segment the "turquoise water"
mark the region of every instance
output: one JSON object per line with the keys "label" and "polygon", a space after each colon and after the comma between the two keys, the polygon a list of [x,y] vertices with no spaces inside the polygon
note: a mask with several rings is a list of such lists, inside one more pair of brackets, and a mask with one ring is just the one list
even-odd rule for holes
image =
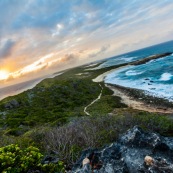
{"label": "turquoise water", "polygon": [[173,41],[170,41],[168,42],[156,45],[142,49],[135,51],[124,54],[117,56],[115,56],[106,60],[106,62],[105,62],[98,67],[96,68],[98,69],[111,66],[122,64],[127,62],[131,62],[136,60],[141,59],[148,56],[162,53],[169,52],[173,52]]}
{"label": "turquoise water", "polygon": [[[171,101],[173,101],[173,54],[170,56],[168,56],[160,59],[154,60],[142,65],[126,67],[111,73],[105,78],[105,83],[117,84],[122,86],[139,89],[146,91],[146,94],[153,95],[158,97],[165,98]],[[125,57],[135,57],[134,59],[132,58],[131,61],[138,59],[140,59],[144,57],[156,54],[168,52],[173,52],[173,41],[162,44],[143,49],[123,55],[123,59]],[[112,57],[111,59],[106,62],[107,65],[110,66],[113,64],[109,65],[107,64],[112,63],[113,59]],[[115,59],[118,57],[114,57]],[[121,57],[120,55],[119,58]]]}

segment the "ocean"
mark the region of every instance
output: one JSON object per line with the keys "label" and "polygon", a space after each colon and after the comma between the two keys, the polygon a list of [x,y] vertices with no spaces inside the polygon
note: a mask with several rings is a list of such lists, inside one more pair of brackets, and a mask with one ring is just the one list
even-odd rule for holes
{"label": "ocean", "polygon": [[[122,86],[127,87],[144,90],[146,94],[151,95],[169,100],[169,101],[173,101],[173,53],[172,55],[162,58],[156,60],[152,60],[149,62],[145,64],[134,66],[130,66],[122,68],[111,73],[107,75],[104,81],[107,83],[116,84]],[[146,48],[131,52],[118,56],[113,57],[109,59],[98,67],[98,68],[102,68],[115,65],[118,64],[123,64],[123,63],[135,61],[135,60],[145,58],[145,57],[157,54],[169,52],[173,52],[173,41],[169,41],[169,42],[164,43]]]}

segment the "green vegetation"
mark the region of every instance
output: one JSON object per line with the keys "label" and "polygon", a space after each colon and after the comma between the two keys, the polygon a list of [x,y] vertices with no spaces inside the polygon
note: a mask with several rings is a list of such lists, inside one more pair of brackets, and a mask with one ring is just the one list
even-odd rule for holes
{"label": "green vegetation", "polygon": [[96,98],[100,91],[100,87],[96,83],[92,83],[86,79],[82,80],[70,79],[71,80],[60,81],[56,80],[52,83],[44,83],[40,84],[32,90],[27,91],[14,97],[19,104],[19,106],[8,110],[4,109],[5,105],[9,102],[9,98],[4,100],[1,103],[1,111],[6,112],[5,117],[1,122],[1,127],[7,126],[6,130],[6,134],[19,136],[24,133],[32,127],[42,125],[40,124],[60,125],[64,123],[68,122],[70,117],[76,117],[84,115],[83,111],[84,107],[88,104],[94,99]]}
{"label": "green vegetation", "polygon": [[100,100],[99,100],[94,104],[88,108],[88,112],[92,115],[94,116],[99,115],[99,116],[104,115],[108,115],[106,114],[111,113],[113,109],[118,108],[126,108],[127,106],[119,101],[122,100],[119,97],[106,95],[105,96],[103,95]]}
{"label": "green vegetation", "polygon": [[[45,79],[35,87],[18,95],[6,98],[0,102],[0,126],[2,130],[0,132],[6,135],[18,136],[22,135],[34,127],[38,127],[44,124],[52,126],[57,126],[62,125],[69,122],[71,118],[76,117],[85,116],[83,111],[85,106],[86,106],[96,98],[97,98],[101,90],[99,84],[92,82],[92,79],[98,75],[110,69],[109,67],[105,69],[101,69],[96,71],[92,71],[86,72],[84,67],[79,67],[77,68],[71,69],[63,74],[52,79]],[[116,97],[112,97],[112,91],[108,90],[102,83],[103,89],[104,103],[106,103],[108,108],[102,113],[109,113],[117,105],[118,107],[125,106],[120,103],[120,98]],[[83,75],[78,75],[79,73],[83,73]],[[112,103],[116,100],[116,104]],[[108,104],[112,102],[111,106]]]}
{"label": "green vegetation", "polygon": [[[61,75],[51,79],[45,79],[35,87],[18,95],[6,98],[0,102],[0,147],[4,147],[0,149],[0,170],[11,173],[15,172],[26,172],[32,167],[40,170],[44,172],[57,172],[61,169],[63,169],[62,161],[68,168],[74,163],[81,153],[81,151],[89,147],[101,147],[106,144],[116,141],[119,135],[135,125],[138,125],[144,129],[161,133],[162,135],[169,136],[173,136],[173,121],[167,115],[154,114],[142,111],[139,111],[128,108],[125,104],[121,103],[121,98],[111,95],[114,93],[105,86],[104,83],[97,83],[92,82],[92,79],[109,70],[122,66],[121,64],[117,66],[91,71],[85,71],[85,67],[80,67],[68,70]],[[49,155],[52,153],[57,153],[55,154],[62,162],[55,164],[44,165],[40,163],[44,155]],[[94,100],[97,98],[101,91],[100,84],[101,84],[103,88],[102,98],[96,102],[87,109],[91,116],[87,116],[84,112],[84,108]],[[141,96],[138,90],[134,96]]]}
{"label": "green vegetation", "polygon": [[81,151],[87,148],[98,148],[110,143],[115,142],[121,134],[125,132],[129,129],[137,125],[143,128],[144,130],[152,132],[157,132],[163,135],[169,136],[173,136],[173,120],[170,120],[167,116],[163,115],[159,115],[151,113],[148,113],[127,108],[122,109],[118,109],[114,111],[117,111],[110,115],[96,116],[92,117],[87,116],[74,119],[72,122],[60,127],[44,127],[31,131],[23,136],[28,137],[35,143],[39,143],[38,147],[47,153],[52,153],[52,151],[57,152],[57,157],[70,167],[73,163],[74,164],[81,154]]}
{"label": "green vegetation", "polygon": [[23,150],[17,145],[14,145],[13,144],[0,148],[0,171],[3,173],[21,173],[30,171],[30,172],[38,170],[51,173],[60,172],[65,172],[64,167],[62,162],[58,162],[57,164],[42,164],[41,161],[43,157],[44,156],[40,153],[38,148],[34,147],[29,147]]}

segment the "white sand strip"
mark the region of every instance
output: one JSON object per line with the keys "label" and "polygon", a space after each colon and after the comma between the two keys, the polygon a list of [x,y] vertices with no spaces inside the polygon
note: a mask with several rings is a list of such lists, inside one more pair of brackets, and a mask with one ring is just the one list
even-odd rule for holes
{"label": "white sand strip", "polygon": [[131,65],[127,65],[117,68],[111,70],[104,73],[100,75],[94,79],[91,80],[94,82],[103,82],[105,77],[110,73],[111,73],[117,70],[130,66]]}

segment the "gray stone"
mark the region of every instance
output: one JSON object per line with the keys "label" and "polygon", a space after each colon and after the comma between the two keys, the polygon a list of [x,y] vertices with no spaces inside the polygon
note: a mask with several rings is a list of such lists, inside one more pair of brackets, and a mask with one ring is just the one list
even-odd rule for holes
{"label": "gray stone", "polygon": [[14,99],[10,101],[3,106],[7,109],[9,109],[16,108],[20,106],[20,105],[17,100]]}
{"label": "gray stone", "polygon": [[[154,133],[146,133],[140,128],[136,126],[132,129],[128,130],[125,134],[120,137],[118,141],[99,150],[97,149],[89,149],[84,151],[81,156],[79,160],[73,167],[71,173],[93,173],[91,172],[100,173],[173,173],[173,138],[163,137],[158,134]],[[144,160],[147,155],[153,158],[153,165],[146,165]],[[89,158],[90,164],[82,166],[82,162],[84,158]]]}

